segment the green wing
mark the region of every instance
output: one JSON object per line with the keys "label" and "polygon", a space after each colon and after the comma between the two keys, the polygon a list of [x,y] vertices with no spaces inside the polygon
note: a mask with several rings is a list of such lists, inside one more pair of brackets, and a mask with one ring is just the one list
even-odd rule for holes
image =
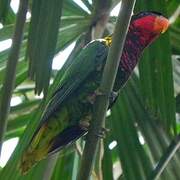
{"label": "green wing", "polygon": [[99,41],[94,41],[86,46],[77,56],[66,70],[61,80],[60,81],[59,86],[52,97],[42,115],[40,123],[36,131],[33,136],[29,145],[27,149],[22,156],[20,168],[23,173],[27,172],[34,164],[42,159],[47,156],[47,155],[56,151],[68,144],[72,142],[84,134],[86,131],[82,129],[77,126],[69,126],[67,121],[65,121],[69,115],[66,108],[63,104],[69,96],[73,93],[85,82],[87,83],[88,79],[87,76],[91,75],[95,70],[105,62],[107,54],[108,49],[105,44]]}
{"label": "green wing", "polygon": [[94,72],[97,68],[99,66],[105,63],[108,51],[108,47],[102,42],[98,40],[90,43],[84,48],[74,60],[70,66],[68,67],[63,76],[60,82],[59,86],[53,95],[46,108],[42,117],[43,122],[47,120],[60,106],[66,99],[68,97],[72,94],[87,77],[89,75]]}

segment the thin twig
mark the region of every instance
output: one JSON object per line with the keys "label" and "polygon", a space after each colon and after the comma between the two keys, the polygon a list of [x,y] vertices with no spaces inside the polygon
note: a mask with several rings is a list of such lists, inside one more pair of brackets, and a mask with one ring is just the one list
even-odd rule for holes
{"label": "thin twig", "polygon": [[0,111],[0,153],[1,151],[2,144],[3,142],[3,138],[6,131],[7,123],[7,117],[9,113],[10,107],[10,102],[12,94],[14,87],[15,78],[17,62],[18,62],[19,52],[23,35],[23,30],[26,18],[26,15],[28,7],[28,0],[21,0],[20,3],[19,11],[18,11],[16,24],[15,31],[13,37],[12,45],[8,59],[7,64],[5,75],[5,79],[4,80],[1,94]]}
{"label": "thin twig", "polygon": [[180,14],[180,4],[169,19],[170,24],[172,24],[176,21]]}
{"label": "thin twig", "polygon": [[153,180],[157,180],[159,178],[163,171],[166,167],[170,161],[173,157],[177,150],[180,149],[180,133],[172,142],[167,149],[167,150],[160,160],[158,164],[154,170],[153,169],[152,177],[149,179]]}
{"label": "thin twig", "polygon": [[77,153],[79,156],[80,157],[82,157],[82,153],[83,155],[82,150],[80,145],[77,141],[75,144],[75,148]]}
{"label": "thin twig", "polygon": [[50,180],[52,176],[55,166],[59,156],[59,153],[57,153],[49,157],[48,158],[46,166],[43,172],[42,180]]}
{"label": "thin twig", "polygon": [[95,110],[93,116],[93,120],[91,124],[89,132],[87,136],[87,142],[86,142],[83,154],[80,170],[78,176],[77,180],[88,180],[90,176],[92,170],[93,164],[96,154],[97,145],[99,141],[99,136],[98,138],[97,133],[101,130],[105,120],[105,116],[109,103],[109,99],[108,95],[112,90],[115,79],[117,72],[119,63],[123,48],[125,39],[129,24],[131,15],[132,13],[135,2],[135,0],[122,0],[121,10],[120,11],[115,29],[115,31],[113,37],[112,45],[109,51],[106,64],[104,70],[102,80],[100,87],[100,92],[101,90],[102,94],[106,94],[106,96],[98,96],[95,103],[94,108]]}

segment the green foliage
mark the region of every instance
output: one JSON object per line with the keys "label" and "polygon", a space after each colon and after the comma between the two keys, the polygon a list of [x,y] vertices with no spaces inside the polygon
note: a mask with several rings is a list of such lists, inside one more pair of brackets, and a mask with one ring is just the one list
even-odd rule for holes
{"label": "green foliage", "polygon": [[43,90],[45,94],[47,93],[47,89],[49,85],[52,61],[54,55],[57,39],[60,21],[62,5],[62,1],[56,0],[51,0],[43,1],[39,0],[41,1],[34,1],[32,7],[32,16],[30,25],[29,29],[28,46],[28,52],[27,52],[30,63],[29,66],[29,73],[31,78],[35,80],[36,84],[35,89],[36,93],[40,94]]}
{"label": "green foliage", "polygon": [[[74,146],[66,149],[54,157],[42,161],[25,176],[20,175],[17,167],[21,156],[24,149],[30,140],[38,124],[43,109],[56,88],[60,79],[66,68],[72,63],[73,59],[86,44],[91,40],[91,36],[96,28],[94,23],[92,24],[94,17],[98,17],[94,12],[96,1],[90,4],[88,0],[82,0],[90,12],[88,13],[72,0],[64,0],[61,7],[61,1],[57,1],[59,5],[55,4],[56,1],[34,1],[29,2],[29,10],[32,16],[31,21],[26,22],[20,51],[15,80],[16,80],[15,88],[13,92],[13,96],[19,96],[22,100],[21,104],[11,107],[7,121],[8,123],[5,135],[5,140],[15,137],[21,138],[16,148],[6,166],[0,170],[0,179],[11,180],[27,180],[33,179],[37,180],[45,178],[47,169],[49,169],[48,177],[52,180],[60,179],[71,180],[75,180],[77,175],[81,157]],[[131,180],[144,180],[150,178],[157,163],[159,163],[161,158],[167,157],[167,149],[180,130],[179,116],[180,110],[180,64],[178,59],[180,56],[180,19],[177,18],[166,33],[162,35],[160,39],[145,51],[138,68],[136,72],[121,92],[120,97],[116,103],[106,121],[106,126],[110,129],[104,142],[104,155],[102,163],[102,172],[104,180],[109,180],[115,178]],[[4,25],[0,31],[0,41],[12,38],[15,25],[16,14],[13,13],[8,1],[0,0],[0,22]],[[161,12],[171,18],[178,7],[180,1],[176,0],[167,1],[165,0],[155,1],[138,0],[136,4],[136,11],[145,10],[152,10]],[[177,180],[180,179],[180,158],[179,151],[177,151],[167,165],[159,179]],[[52,68],[51,66],[52,60],[55,55],[63,50],[75,40],[76,44],[64,67],[56,73]],[[6,66],[7,58],[10,52],[10,48],[0,52],[0,92],[2,91],[2,87]],[[46,99],[37,99],[34,93],[35,88],[39,94],[43,88],[47,92]],[[111,17],[105,30],[106,34],[109,33],[109,27],[115,27]],[[109,0],[110,10],[120,1],[115,0]],[[109,145],[113,140],[117,141],[117,145],[114,149],[110,150]],[[34,78],[35,82],[29,79],[29,74]],[[82,142],[78,141],[79,148],[82,148]],[[48,87],[50,78],[54,82]],[[95,170],[91,179],[95,179]],[[49,7],[55,10],[50,11]],[[60,11],[62,7],[62,16]],[[101,16],[97,21],[101,20]],[[55,77],[51,74],[55,73]],[[41,5],[46,8],[41,8]]]}

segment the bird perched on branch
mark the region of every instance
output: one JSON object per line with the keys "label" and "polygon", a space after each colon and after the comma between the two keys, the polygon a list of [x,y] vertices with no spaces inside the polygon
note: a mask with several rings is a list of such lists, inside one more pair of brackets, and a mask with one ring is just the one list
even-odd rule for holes
{"label": "bird perched on branch", "polygon": [[[103,39],[93,41],[86,45],[66,70],[60,81],[59,86],[50,100],[41,117],[41,121],[21,159],[20,168],[22,173],[26,173],[34,164],[51,154],[60,150],[64,147],[73,142],[88,132],[89,122],[92,120],[93,104],[98,93],[98,88],[100,84],[104,67],[107,57],[108,51],[112,41],[112,36],[108,36]],[[118,71],[113,90],[115,92],[119,91],[127,81],[136,65],[144,49],[164,32],[165,32],[169,25],[168,20],[159,13],[155,12],[141,12],[132,16],[128,32],[126,38],[119,66]],[[110,96],[110,105],[112,105],[116,97],[113,95],[117,94],[112,92],[112,96]]]}

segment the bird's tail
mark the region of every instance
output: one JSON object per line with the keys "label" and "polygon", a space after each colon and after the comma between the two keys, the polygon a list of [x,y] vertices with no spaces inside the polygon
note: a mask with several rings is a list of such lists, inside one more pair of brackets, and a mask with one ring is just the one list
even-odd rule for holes
{"label": "bird's tail", "polygon": [[46,130],[46,125],[42,126],[32,140],[28,149],[24,152],[19,165],[20,170],[22,174],[26,174],[31,167],[32,167],[39,161],[46,157],[51,147],[50,139],[48,142],[47,140],[47,144],[41,145],[39,147],[39,143],[42,139],[45,134]]}
{"label": "bird's tail", "polygon": [[66,129],[59,133],[48,136],[47,133],[49,127],[45,125],[43,125],[39,130],[38,132],[33,138],[28,148],[24,153],[21,160],[19,167],[21,172],[21,174],[26,174],[35,164],[49,155],[54,153],[58,151],[66,146],[70,144],[79,138],[83,135],[87,133],[87,130],[84,129],[77,125],[68,127]]}
{"label": "bird's tail", "polygon": [[32,166],[36,164],[36,162],[34,158],[34,153],[28,153],[24,154],[19,165],[19,168],[22,175],[25,175],[29,170]]}

